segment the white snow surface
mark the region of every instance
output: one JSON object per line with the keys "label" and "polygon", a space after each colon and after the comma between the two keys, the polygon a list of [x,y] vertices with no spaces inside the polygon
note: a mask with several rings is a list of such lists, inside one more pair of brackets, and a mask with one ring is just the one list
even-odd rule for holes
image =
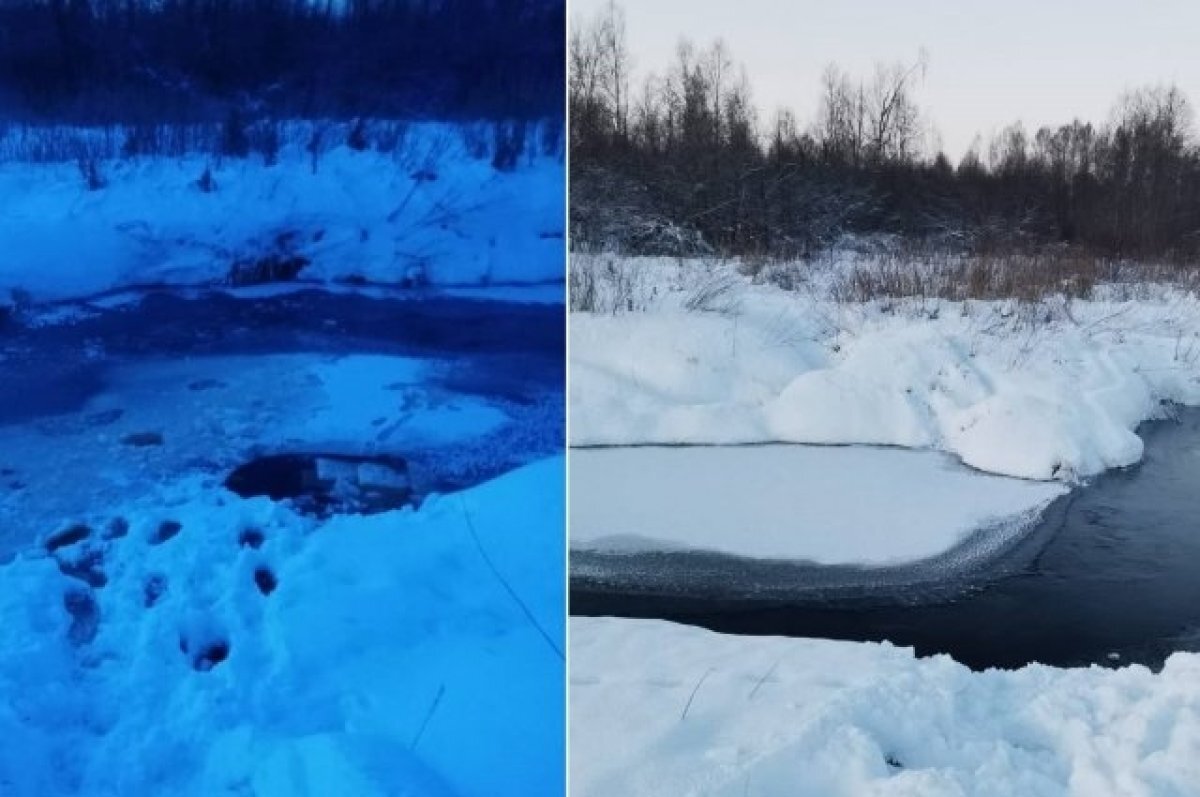
{"label": "white snow surface", "polygon": [[729,636],[658,621],[574,618],[570,622],[570,770],[572,794],[582,797],[657,797],[668,794],[695,797],[883,797],[1182,797],[1195,794],[1200,778],[1200,655],[1173,654],[1159,675],[1139,666],[1064,670],[1034,665],[1015,671],[972,672],[943,655],[918,660],[909,649],[871,643]]}
{"label": "white snow surface", "polygon": [[854,447],[769,445],[706,447],[628,447],[571,451],[569,535],[572,549],[621,551],[690,549],[761,558],[806,560],[821,564],[891,564],[927,558],[953,547],[972,531],[985,527],[1004,527],[1006,536],[1019,534],[1035,521],[1048,503],[1068,489],[1060,483],[1034,482],[974,473],[943,453]]}
{"label": "white snow surface", "polygon": [[[46,555],[27,553],[0,567],[0,789],[13,797],[156,794],[285,796],[302,795],[549,795],[562,793],[562,676],[562,583],[545,575],[561,566],[563,458],[538,462],[460,494],[428,500],[421,509],[312,521],[264,498],[241,500],[192,476],[146,489],[135,499],[107,507],[130,521],[129,533],[102,546],[108,585],[94,591],[99,611],[98,631],[91,642],[72,645],[65,601],[69,582]],[[215,639],[229,642],[228,659],[207,672],[194,670],[180,646],[185,640],[193,647]],[[277,575],[277,590],[261,595],[252,577],[256,567],[266,565]],[[177,536],[153,546],[150,535],[165,518],[183,524]],[[239,544],[239,533],[248,528],[261,530],[266,539],[259,551]],[[164,590],[157,604],[146,606],[147,584],[160,578]],[[529,615],[500,580],[508,581]]]}
{"label": "white snow surface", "polygon": [[[76,411],[0,426],[0,559],[0,796],[237,795],[242,797],[448,795],[559,795],[563,789],[564,600],[562,570],[565,469],[562,455],[543,459],[456,494],[429,496],[419,508],[317,520],[266,498],[241,498],[222,487],[225,474],[257,452],[318,451],[405,456],[415,483],[422,478],[420,451],[431,451],[442,468],[485,467],[538,443],[537,431],[553,437],[562,394],[529,404],[441,387],[437,375],[465,363],[377,354],[300,352],[133,359],[106,367],[104,387]],[[95,554],[108,583],[91,587],[63,573],[41,543],[74,522],[88,522],[92,536],[57,553],[71,562]],[[207,671],[194,670],[190,656],[206,643],[227,642],[229,658]],[[255,570],[267,567],[278,583],[269,595],[256,587]],[[85,595],[93,602],[95,624],[72,620]],[[161,433],[161,445],[130,446],[128,434]],[[181,524],[177,534],[155,545],[154,538],[164,520]],[[252,529],[262,533],[261,548],[241,543],[241,534]],[[129,522],[126,534],[108,532],[117,517]]]}
{"label": "white snow surface", "polygon": [[[279,253],[302,256],[312,262],[298,275],[307,280],[326,281],[351,277],[386,283],[473,286],[562,280],[564,249],[564,165],[560,157],[528,154],[512,172],[500,172],[467,152],[460,130],[450,124],[411,124],[401,145],[393,152],[355,151],[343,145],[321,154],[314,173],[311,156],[300,143],[284,147],[275,166],[266,166],[258,156],[243,159],[143,157],[100,162],[105,188],[89,192],[76,164],[0,163],[0,301],[14,288],[36,301],[69,298],[143,284],[215,284],[225,280],[234,262]],[[196,184],[207,168],[216,182],[216,191],[204,192]]]}
{"label": "white snow surface", "polygon": [[876,444],[944,450],[981,471],[1032,479],[1072,481],[1139,461],[1144,447],[1134,430],[1141,421],[1161,416],[1163,401],[1200,405],[1200,303],[1191,291],[1142,285],[1136,291],[1101,285],[1092,301],[1051,298],[1033,305],[1006,301],[881,300],[855,303],[834,301],[822,286],[828,276],[809,273],[799,290],[787,291],[739,275],[736,262],[605,257],[626,282],[626,296],[616,304],[636,312],[570,314],[570,431],[572,445],[715,444],[770,442]]}

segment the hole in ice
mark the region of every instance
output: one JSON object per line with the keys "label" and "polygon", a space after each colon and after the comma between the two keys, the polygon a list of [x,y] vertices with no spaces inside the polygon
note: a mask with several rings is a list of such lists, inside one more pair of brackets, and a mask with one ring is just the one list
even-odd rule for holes
{"label": "hole in ice", "polygon": [[225,486],[243,498],[265,496],[277,501],[291,500],[299,511],[320,515],[339,513],[355,513],[370,514],[412,505],[414,500],[405,459],[394,456],[363,457],[334,454],[276,454],[258,457],[236,468],[226,479]]}
{"label": "hole in ice", "polygon": [[250,461],[236,468],[227,478],[225,484],[227,488],[243,497],[267,496],[273,500],[280,500],[299,497],[313,490],[315,479],[314,458],[310,456],[282,454],[261,457]]}
{"label": "hole in ice", "polygon": [[254,581],[261,594],[265,595],[269,595],[276,589],[278,582],[276,577],[270,569],[264,566],[260,566],[254,570]]}
{"label": "hole in ice", "polygon": [[149,540],[151,545],[159,545],[175,537],[182,530],[182,524],[177,521],[171,520],[162,521]]}

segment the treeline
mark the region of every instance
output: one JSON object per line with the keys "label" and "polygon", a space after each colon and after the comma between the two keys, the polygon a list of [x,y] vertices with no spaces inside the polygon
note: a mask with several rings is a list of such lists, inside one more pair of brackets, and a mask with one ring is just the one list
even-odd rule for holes
{"label": "treeline", "polygon": [[405,117],[534,119],[561,116],[565,18],[562,0],[0,0],[0,119],[13,122],[91,125],[213,121],[235,112],[256,117],[296,118]]}
{"label": "treeline", "polygon": [[[573,29],[570,44],[570,87],[573,240],[577,246],[621,246],[656,253],[696,231],[712,246],[731,253],[805,256],[850,234],[894,234],[976,252],[1065,244],[1116,257],[1182,258],[1200,254],[1200,160],[1189,102],[1176,87],[1148,88],[1122,96],[1106,123],[1074,122],[1029,133],[1019,122],[1001,131],[985,147],[978,142],[956,165],[931,146],[932,126],[920,110],[916,97],[926,59],[878,67],[870,79],[857,79],[832,66],[821,76],[819,112],[806,126],[784,109],[765,124],[759,119],[746,76],[720,41],[703,51],[684,41],[666,74],[648,76],[636,90],[632,89],[623,14],[614,2],[595,18]],[[669,234],[629,239],[624,230],[645,230],[645,220],[620,217],[632,208],[643,217],[651,208],[677,228]]]}

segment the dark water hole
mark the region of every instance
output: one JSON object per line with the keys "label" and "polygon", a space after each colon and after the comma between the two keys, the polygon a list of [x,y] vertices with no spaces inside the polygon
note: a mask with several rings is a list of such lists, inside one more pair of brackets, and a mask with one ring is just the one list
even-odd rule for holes
{"label": "dark water hole", "polygon": [[[86,520],[121,488],[113,479],[88,480],[93,466],[128,476],[133,491],[186,471],[221,480],[237,472],[227,488],[244,497],[262,495],[314,504],[319,514],[385,510],[418,503],[421,496],[465,489],[541,457],[561,452],[565,348],[562,305],[435,296],[374,295],[308,289],[271,295],[233,296],[225,291],[149,291],[113,307],[85,301],[59,306],[51,317],[44,306],[23,312],[0,329],[0,427],[27,447],[18,452],[0,449],[0,563],[34,539],[56,548],[78,543],[78,532],[47,538]],[[381,355],[429,361],[420,386],[398,383],[394,407],[384,408],[360,440],[332,441],[333,450],[310,451],[302,441],[275,441],[263,425],[263,445],[214,437],[210,447],[203,444],[204,427],[137,425],[139,415],[175,420],[169,405],[156,406],[151,392],[146,404],[88,412],[89,401],[119,385],[120,375],[135,372],[141,362],[183,361],[178,388],[193,391],[214,417],[256,418],[255,407],[271,407],[269,417],[287,417],[289,393],[250,395],[238,391],[242,374],[231,373],[227,380],[192,375],[185,362],[192,358],[241,356],[239,367],[253,369],[255,357],[287,354]],[[410,400],[432,404],[465,393],[497,407],[508,419],[482,436],[406,439],[401,424]],[[402,482],[388,463],[399,456],[412,485]],[[175,533],[167,528],[151,542],[166,543]],[[64,471],[79,477],[75,482],[60,476]]]}
{"label": "dark water hole", "polygon": [[[612,588],[572,576],[571,607],[572,614],[662,618],[729,633],[880,641],[915,647],[918,656],[944,652],[974,669],[1019,667],[1034,661],[1059,666],[1144,664],[1157,669],[1173,651],[1200,650],[1200,410],[1185,409],[1173,420],[1145,424],[1139,431],[1146,443],[1145,457],[1137,467],[1102,475],[1055,508],[1018,548],[965,579],[950,579],[947,584],[896,588],[891,594],[805,596],[791,600],[774,595],[767,599]],[[732,578],[738,561],[726,560]]]}

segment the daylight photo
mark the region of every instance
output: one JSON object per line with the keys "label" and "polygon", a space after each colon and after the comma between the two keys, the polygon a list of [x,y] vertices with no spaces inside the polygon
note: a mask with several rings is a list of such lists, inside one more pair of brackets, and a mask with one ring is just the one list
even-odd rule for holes
{"label": "daylight photo", "polygon": [[564,390],[565,202],[565,6],[555,0],[2,0],[0,19],[0,795],[7,797],[216,797],[562,796],[565,786]]}
{"label": "daylight photo", "polygon": [[569,8],[569,769],[571,793],[582,797],[939,795],[1165,797],[1200,794],[1200,237],[1200,64],[1193,41],[1200,19],[1193,3],[996,3],[575,0]]}

